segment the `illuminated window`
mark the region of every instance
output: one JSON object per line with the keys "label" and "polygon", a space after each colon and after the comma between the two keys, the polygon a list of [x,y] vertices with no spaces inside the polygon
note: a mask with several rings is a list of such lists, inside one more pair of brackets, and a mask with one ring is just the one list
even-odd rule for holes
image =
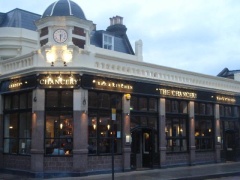
{"label": "illuminated window", "polygon": [[4,115],[4,153],[13,154],[29,155],[30,153],[31,145],[32,123],[32,93],[30,92],[26,92],[22,93],[18,93],[4,96],[4,111],[3,109]]}
{"label": "illuminated window", "polygon": [[[122,121],[122,95],[114,93],[101,93],[89,91],[88,96],[88,102],[89,106],[88,111],[88,149],[88,153],[91,155],[111,155],[111,149],[112,137],[114,137],[114,153],[118,154],[122,153],[122,125],[121,127]],[[112,108],[116,108],[116,120],[112,121]]]}
{"label": "illuminated window", "polygon": [[210,150],[214,149],[213,143],[214,141],[214,133],[213,124],[213,120],[209,119],[210,120],[200,119],[202,118],[197,118],[195,121],[195,145],[197,150]]}
{"label": "illuminated window", "polygon": [[46,107],[45,112],[46,110],[45,131],[45,155],[52,156],[65,156],[72,155],[73,141],[73,91],[71,90],[46,90]]}
{"label": "illuminated window", "polygon": [[167,151],[170,152],[180,152],[187,151],[187,126],[186,119],[182,118],[167,118],[166,121],[166,125],[165,129],[167,145]]}

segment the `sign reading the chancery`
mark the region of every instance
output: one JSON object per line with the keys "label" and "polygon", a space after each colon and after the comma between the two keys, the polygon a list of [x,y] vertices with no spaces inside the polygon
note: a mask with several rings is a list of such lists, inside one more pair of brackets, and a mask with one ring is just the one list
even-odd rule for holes
{"label": "sign reading the chancery", "polygon": [[80,86],[81,79],[79,74],[44,74],[40,74],[38,77],[38,87],[41,88],[79,88]]}
{"label": "sign reading the chancery", "polygon": [[160,95],[174,97],[182,98],[195,99],[197,98],[197,93],[186,90],[181,90],[171,89],[161,88],[159,88],[155,90],[158,90],[160,93]]}

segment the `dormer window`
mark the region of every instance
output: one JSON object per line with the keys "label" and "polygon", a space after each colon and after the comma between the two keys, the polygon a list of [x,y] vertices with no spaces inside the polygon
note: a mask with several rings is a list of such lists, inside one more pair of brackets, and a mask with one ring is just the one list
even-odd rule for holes
{"label": "dormer window", "polygon": [[103,34],[103,48],[106,49],[113,50],[114,48],[114,37],[109,35]]}

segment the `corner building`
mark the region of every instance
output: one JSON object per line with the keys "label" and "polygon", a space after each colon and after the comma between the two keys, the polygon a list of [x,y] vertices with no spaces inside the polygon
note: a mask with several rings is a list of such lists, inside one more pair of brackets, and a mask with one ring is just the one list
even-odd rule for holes
{"label": "corner building", "polygon": [[212,76],[146,63],[142,60],[142,40],[136,41],[134,51],[129,41],[126,27],[123,23],[123,18],[119,16],[110,17],[110,25],[104,30],[97,30],[96,26],[92,21],[87,20],[83,11],[78,4],[69,0],[59,0],[47,7],[42,16],[34,13],[19,9],[15,9],[6,13],[0,13],[0,131],[0,170],[7,170],[20,171],[31,173],[38,177],[57,174],[71,176],[110,172],[112,167],[112,152],[114,148],[114,163],[115,171],[126,171],[144,168],[158,168],[185,165],[192,165],[233,161],[240,161],[239,117],[240,99],[239,92],[240,86],[238,73],[233,79]]}

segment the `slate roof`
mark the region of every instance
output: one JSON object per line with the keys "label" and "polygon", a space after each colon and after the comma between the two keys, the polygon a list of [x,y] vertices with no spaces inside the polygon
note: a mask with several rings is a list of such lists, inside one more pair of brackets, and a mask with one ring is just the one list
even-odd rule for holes
{"label": "slate roof", "polygon": [[60,0],[51,4],[45,11],[42,16],[42,18],[50,16],[74,16],[78,18],[86,20],[85,14],[84,13],[80,6],[74,2],[70,0]]}
{"label": "slate roof", "polygon": [[102,30],[97,30],[99,31],[93,31],[92,33],[90,42],[91,44],[96,46],[97,47],[104,48],[102,47],[103,43],[103,34],[105,34],[109,35],[114,36],[114,48],[113,50],[115,51],[134,55],[134,52],[127,36],[126,33],[124,33],[120,35],[119,34],[118,32],[109,32],[107,29],[106,31]]}
{"label": "slate roof", "polygon": [[[6,13],[0,13],[0,27],[12,27],[23,28],[35,31],[37,29],[34,23],[37,20],[49,16],[75,16],[82,19],[86,20],[84,13],[80,7],[75,3],[69,0],[59,0],[49,6],[45,11],[42,16],[37,14],[20,9],[16,8]],[[114,51],[130,54],[134,55],[134,52],[128,38],[126,34],[127,29],[125,25],[119,24],[109,26],[106,30],[96,30],[92,32],[90,43],[102,49],[103,41],[103,34],[108,34],[114,37]]]}
{"label": "slate roof", "polygon": [[0,13],[0,27],[12,27],[23,28],[35,31],[37,29],[34,23],[34,21],[39,20],[41,16],[37,14],[20,9],[16,8],[17,9],[13,9],[13,10],[6,13]]}
{"label": "slate roof", "polygon": [[227,68],[225,68],[216,76],[220,77],[229,78],[230,79],[234,79],[234,74],[239,73],[240,73],[240,70],[231,70],[231,71]]}

